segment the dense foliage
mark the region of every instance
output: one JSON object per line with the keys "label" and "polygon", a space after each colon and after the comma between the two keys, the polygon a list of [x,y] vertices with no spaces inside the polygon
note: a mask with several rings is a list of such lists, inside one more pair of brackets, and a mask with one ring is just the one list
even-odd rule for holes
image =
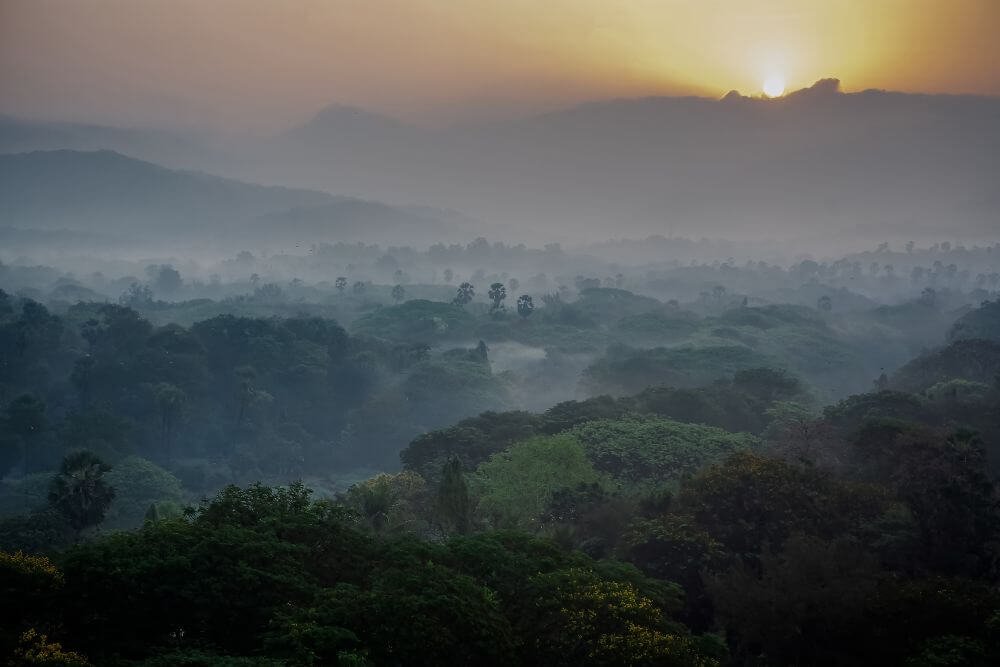
{"label": "dense foliage", "polygon": [[[816,282],[897,280],[877,266],[864,276],[853,262],[776,267],[723,264],[579,278],[535,299],[522,291],[549,285],[549,278],[446,273],[446,286],[410,282],[424,255],[354,246],[315,248],[316,261],[336,262],[345,252],[392,276],[387,286],[345,269],[329,287],[252,281],[253,295],[225,300],[154,301],[152,291],[180,293],[189,287],[170,265],[152,265],[149,284],[130,283],[120,304],[0,295],[0,593],[0,653],[9,664],[64,665],[751,665],[992,665],[1000,661],[1000,370],[995,302],[975,306],[943,284],[969,281],[942,265],[934,290],[919,273],[919,297],[878,305],[857,293]],[[523,251],[480,244],[427,251],[443,262],[500,254],[514,262]],[[788,298],[781,304],[705,281],[721,275]],[[695,299],[656,299],[695,286]],[[234,268],[259,268],[254,256],[239,256]],[[557,264],[564,253],[549,247],[542,258]]]}

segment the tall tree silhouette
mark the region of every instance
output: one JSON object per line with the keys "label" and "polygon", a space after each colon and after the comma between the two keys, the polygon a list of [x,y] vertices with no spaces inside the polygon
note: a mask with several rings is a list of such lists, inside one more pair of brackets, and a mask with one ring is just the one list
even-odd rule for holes
{"label": "tall tree silhouette", "polygon": [[114,489],[105,481],[104,475],[112,468],[90,451],[83,450],[71,454],[65,457],[58,473],[52,480],[48,497],[50,504],[63,515],[78,537],[83,528],[99,524],[102,520],[115,495]]}

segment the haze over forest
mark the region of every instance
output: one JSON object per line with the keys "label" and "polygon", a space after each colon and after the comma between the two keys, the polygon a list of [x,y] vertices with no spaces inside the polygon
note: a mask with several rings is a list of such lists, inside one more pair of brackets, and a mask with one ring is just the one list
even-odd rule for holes
{"label": "haze over forest", "polygon": [[1000,3],[990,1],[558,0],[547,2],[176,0],[0,1],[0,592],[0,663],[51,666],[566,665],[989,667],[1000,663],[1000,44]]}

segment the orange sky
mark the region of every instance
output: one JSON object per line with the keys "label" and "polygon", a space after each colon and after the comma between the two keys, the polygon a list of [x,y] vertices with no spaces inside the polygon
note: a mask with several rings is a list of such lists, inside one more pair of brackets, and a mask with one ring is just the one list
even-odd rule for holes
{"label": "orange sky", "polygon": [[872,87],[910,91],[1000,94],[1000,0],[165,0],[0,0],[0,112],[36,117],[134,124],[200,125],[269,131],[303,120],[330,102],[353,104],[419,122],[438,123],[527,113],[596,98],[685,93],[720,95],[731,89],[757,94],[766,75],[781,74],[792,89],[832,75],[840,78],[848,91]]}

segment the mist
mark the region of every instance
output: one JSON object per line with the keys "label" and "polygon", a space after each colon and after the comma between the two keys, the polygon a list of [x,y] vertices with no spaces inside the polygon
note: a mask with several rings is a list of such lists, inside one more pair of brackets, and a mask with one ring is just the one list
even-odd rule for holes
{"label": "mist", "polygon": [[1000,85],[996,71],[995,2],[901,3],[700,2],[444,3],[42,2],[0,6],[0,590],[0,663],[22,665],[674,665],[687,667],[1000,664]]}

